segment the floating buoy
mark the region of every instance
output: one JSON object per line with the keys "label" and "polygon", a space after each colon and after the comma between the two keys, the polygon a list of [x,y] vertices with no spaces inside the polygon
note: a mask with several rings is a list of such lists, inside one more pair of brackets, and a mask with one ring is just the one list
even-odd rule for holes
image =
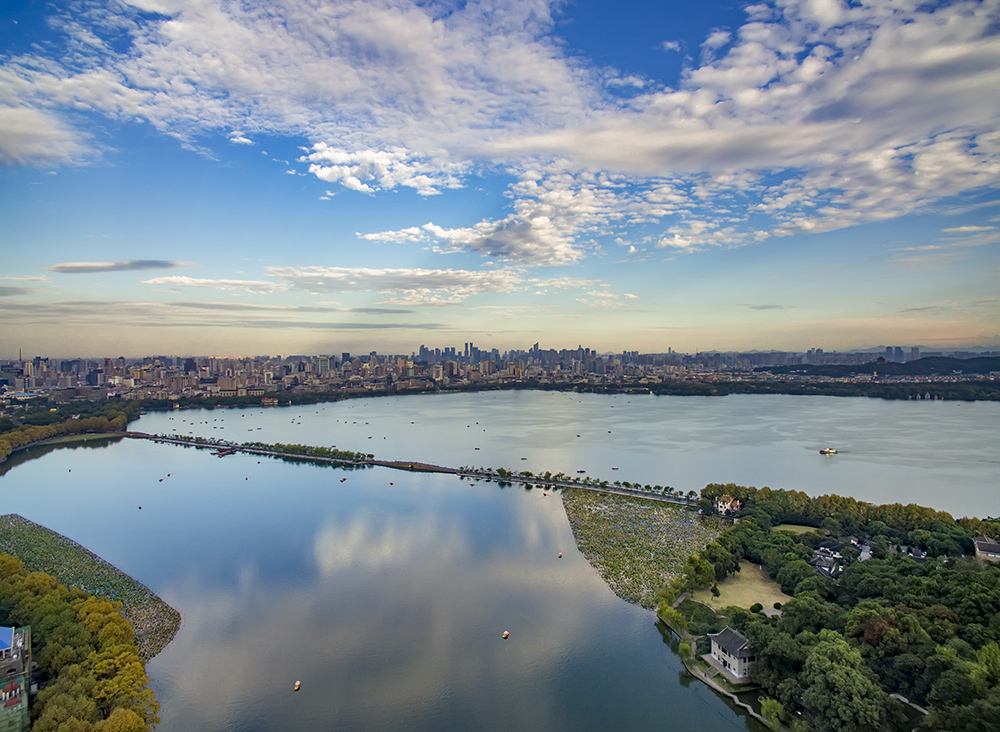
{"label": "floating buoy", "polygon": [[562,555],[561,551],[559,554],[558,552],[558,558],[560,558],[561,559],[563,555]]}
{"label": "floating buoy", "polygon": [[297,680],[294,684],[293,689],[293,691],[297,691],[299,690],[301,686],[301,682]]}
{"label": "floating buoy", "polygon": [[509,632],[505,630],[502,635],[502,639],[506,639],[505,640],[509,637]]}

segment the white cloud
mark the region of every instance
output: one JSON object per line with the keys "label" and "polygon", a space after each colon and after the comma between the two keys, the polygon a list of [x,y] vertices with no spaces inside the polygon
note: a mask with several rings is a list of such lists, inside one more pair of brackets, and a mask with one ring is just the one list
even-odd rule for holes
{"label": "white cloud", "polygon": [[968,225],[956,227],[946,228],[942,230],[943,233],[952,234],[970,234],[996,230],[998,228],[994,226],[979,226]]}
{"label": "white cloud", "polygon": [[70,163],[82,159],[87,148],[83,136],[67,127],[56,115],[44,110],[20,107],[0,106],[0,165],[40,165]]}
{"label": "white cloud", "polygon": [[429,162],[415,160],[413,155],[403,148],[395,148],[388,150],[364,150],[352,152],[331,147],[322,142],[315,144],[309,153],[299,158],[299,162],[309,162],[309,173],[326,182],[337,182],[349,189],[372,194],[377,190],[394,188],[398,185],[413,188],[421,195],[431,195],[439,193],[439,188],[460,188],[460,173],[465,166],[457,164],[435,165]]}
{"label": "white cloud", "polygon": [[[677,249],[741,245],[798,232],[817,232],[903,215],[1000,182],[1000,141],[995,100],[1000,74],[1000,0],[964,0],[932,6],[909,0],[874,0],[852,5],[839,0],[790,0],[747,7],[743,26],[713,31],[702,43],[702,62],[686,69],[677,88],[666,89],[568,57],[551,33],[551,5],[543,0],[484,0],[450,8],[399,0],[300,2],[293,0],[138,0],[115,6],[93,0],[53,22],[69,38],[62,58],[31,54],[3,59],[0,76],[0,163],[19,165],[80,160],[89,142],[70,126],[68,113],[94,112],[125,121],[140,119],[194,147],[213,134],[241,145],[274,133],[307,139],[310,146],[298,162],[321,180],[367,194],[406,187],[426,196],[461,184],[482,165],[499,165],[516,174],[537,168],[541,174],[512,183],[510,215],[463,225],[429,224],[362,236],[370,240],[426,242],[440,252],[463,251],[525,264],[571,264],[600,247],[592,242],[606,228],[661,226],[649,240]],[[710,219],[716,228],[697,232],[689,222]],[[637,90],[633,94],[609,93],[607,86]],[[129,9],[160,13],[153,19]]]}
{"label": "white cloud", "polygon": [[288,286],[284,284],[265,281],[196,278],[184,276],[164,276],[142,281],[144,284],[186,288],[204,288],[235,292],[244,292],[254,294],[269,294],[286,290]]}
{"label": "white cloud", "polygon": [[702,45],[710,49],[717,49],[729,43],[732,37],[730,31],[721,30],[717,30],[712,32]]}
{"label": "white cloud", "polygon": [[388,269],[311,266],[313,267],[269,267],[268,272],[285,287],[316,293],[338,293],[352,291],[373,291],[387,296],[383,302],[401,304],[454,304],[474,295],[509,292],[519,288],[523,283],[522,276],[510,270],[478,271],[468,270],[406,268]]}

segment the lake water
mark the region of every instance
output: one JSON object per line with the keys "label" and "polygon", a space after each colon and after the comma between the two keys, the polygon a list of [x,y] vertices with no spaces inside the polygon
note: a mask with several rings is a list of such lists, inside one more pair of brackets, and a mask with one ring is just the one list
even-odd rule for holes
{"label": "lake water", "polygon": [[[552,392],[507,391],[375,398],[289,408],[152,413],[133,424],[135,429],[149,432],[189,434],[233,440],[335,445],[342,449],[374,453],[380,459],[411,459],[453,467],[471,465],[574,474],[578,469],[602,479],[669,485],[687,492],[715,482],[801,490],[813,495],[838,493],[877,503],[919,503],[962,515],[1000,516],[1000,402],[888,401],[875,399],[772,395],[732,395],[724,397],[616,396]],[[840,450],[836,456],[821,456],[818,450],[829,445]]]}
{"label": "lake water", "polygon": [[[12,459],[0,479],[0,513],[14,512],[71,537],[148,585],[183,614],[182,630],[147,667],[161,707],[162,730],[533,730],[758,729],[700,683],[688,683],[653,614],[616,598],[576,549],[560,500],[555,494],[382,469],[347,470],[236,455],[220,459],[195,449],[126,440],[98,447],[61,448],[34,460]],[[917,501],[959,512],[997,514],[999,404],[890,403],[857,399],[756,396],[711,399],[506,392],[358,400],[296,408],[186,411],[148,414],[133,426],[142,431],[326,445],[454,466],[465,464],[572,472],[698,489],[710,480],[850,493],[871,500]],[[828,443],[843,450],[836,458],[821,458],[816,451]]]}

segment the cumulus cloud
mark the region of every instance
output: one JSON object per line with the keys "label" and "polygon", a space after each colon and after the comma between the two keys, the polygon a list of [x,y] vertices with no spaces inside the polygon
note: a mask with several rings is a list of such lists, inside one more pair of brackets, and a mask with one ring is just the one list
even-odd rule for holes
{"label": "cumulus cloud", "polygon": [[438,193],[440,188],[456,188],[461,186],[459,174],[464,166],[458,164],[436,165],[429,162],[416,160],[413,155],[403,148],[395,148],[388,150],[366,150],[350,152],[320,142],[314,145],[308,154],[300,157],[298,161],[309,163],[309,173],[326,182],[339,183],[347,189],[368,193],[400,186],[414,188],[420,195],[432,195]]}
{"label": "cumulus cloud", "polygon": [[72,262],[56,264],[46,268],[50,271],[63,274],[82,274],[104,272],[114,272],[163,269],[173,269],[188,266],[184,263],[165,260],[128,260],[115,262]]}
{"label": "cumulus cloud", "polygon": [[510,188],[513,212],[502,219],[486,219],[470,226],[449,228],[430,222],[422,226],[358,235],[364,240],[390,242],[430,242],[438,252],[472,252],[500,260],[537,265],[563,265],[575,263],[585,256],[588,247],[580,241],[584,234],[605,235],[616,225],[644,223],[682,210],[682,204],[687,202],[687,194],[676,191],[666,181],[656,181],[654,185],[641,186],[623,176],[590,173],[574,174],[557,163],[548,166],[524,171]]}
{"label": "cumulus cloud", "polygon": [[[460,226],[434,222],[363,235],[377,241],[424,241],[440,252],[463,251],[525,264],[570,264],[599,248],[593,241],[603,226],[640,227],[662,221],[655,242],[677,251],[755,243],[773,236],[829,230],[906,214],[1000,182],[1000,142],[995,101],[1000,73],[1000,0],[962,0],[934,5],[886,0],[850,4],[835,0],[794,0],[747,6],[743,26],[713,31],[703,40],[701,60],[686,67],[676,88],[664,88],[571,58],[552,35],[552,4],[541,0],[481,0],[442,10],[440,4],[387,0],[304,3],[293,0],[140,0],[112,5],[92,0],[52,22],[67,38],[63,56],[45,57],[40,50],[3,60],[0,78],[0,163],[20,165],[76,160],[89,142],[70,125],[68,111],[102,114],[123,121],[142,120],[194,147],[212,134],[245,145],[261,134],[304,137],[310,143],[297,163],[320,180],[369,195],[403,187],[428,195],[461,185],[472,173],[497,164],[517,176],[539,167],[543,176],[512,183],[510,214]],[[697,232],[690,222],[715,219],[715,229]],[[624,187],[609,186],[615,176],[625,176]],[[562,172],[545,169],[558,160]]]}

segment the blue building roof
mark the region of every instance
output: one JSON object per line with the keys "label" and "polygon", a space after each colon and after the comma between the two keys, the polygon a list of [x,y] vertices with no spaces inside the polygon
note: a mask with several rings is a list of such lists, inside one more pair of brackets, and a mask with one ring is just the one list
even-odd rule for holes
{"label": "blue building roof", "polygon": [[12,647],[14,628],[12,627],[6,627],[0,626],[0,650],[6,650]]}

